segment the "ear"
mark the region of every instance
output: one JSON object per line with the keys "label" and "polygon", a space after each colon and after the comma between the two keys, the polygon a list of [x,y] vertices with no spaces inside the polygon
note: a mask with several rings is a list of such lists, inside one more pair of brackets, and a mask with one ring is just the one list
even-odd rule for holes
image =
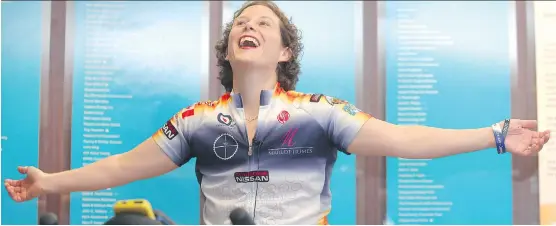
{"label": "ear", "polygon": [[229,61],[230,57],[230,53],[231,49],[229,45],[226,49],[226,53],[225,60],[228,61]]}
{"label": "ear", "polygon": [[286,62],[290,60],[292,56],[292,50],[287,47],[285,47],[281,52],[279,59],[279,62]]}

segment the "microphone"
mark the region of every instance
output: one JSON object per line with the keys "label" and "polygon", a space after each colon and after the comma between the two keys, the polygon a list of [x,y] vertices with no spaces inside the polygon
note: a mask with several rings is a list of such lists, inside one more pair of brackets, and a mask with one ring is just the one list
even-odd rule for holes
{"label": "microphone", "polygon": [[44,213],[46,214],[42,214],[42,215],[39,219],[39,225],[58,225],[58,220],[56,214],[52,213]]}
{"label": "microphone", "polygon": [[232,211],[231,212],[229,217],[233,225],[255,225],[255,223],[253,219],[249,214],[248,212],[241,208],[237,208]]}

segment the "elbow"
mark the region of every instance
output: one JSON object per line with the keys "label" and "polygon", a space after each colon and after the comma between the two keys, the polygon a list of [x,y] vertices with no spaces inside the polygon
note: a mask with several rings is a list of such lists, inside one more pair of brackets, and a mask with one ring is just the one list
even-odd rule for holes
{"label": "elbow", "polygon": [[109,175],[111,174],[112,175],[108,177],[109,179],[109,183],[112,184],[118,183],[118,184],[126,180],[126,172],[130,173],[130,170],[125,157],[125,153],[123,154],[117,154],[110,157],[112,161],[108,164],[109,168],[110,168]]}
{"label": "elbow", "polygon": [[432,135],[418,128],[420,126],[405,126],[392,124],[378,120],[369,120],[363,127],[348,150],[352,153],[366,155],[373,155],[404,158],[415,159],[429,158],[430,153],[425,149],[429,148],[422,142]]}
{"label": "elbow", "polygon": [[429,152],[425,150],[427,148],[422,145],[422,140],[425,139],[426,134],[418,133],[414,130],[412,126],[399,126],[399,130],[397,134],[390,139],[391,144],[390,147],[392,151],[393,156],[401,158],[412,159],[425,159],[434,158],[434,156],[429,156]]}
{"label": "elbow", "polygon": [[435,156],[429,156],[425,150],[423,150],[417,145],[412,146],[411,144],[407,143],[398,143],[392,148],[393,156],[394,157],[395,157],[407,159],[426,159],[435,158]]}

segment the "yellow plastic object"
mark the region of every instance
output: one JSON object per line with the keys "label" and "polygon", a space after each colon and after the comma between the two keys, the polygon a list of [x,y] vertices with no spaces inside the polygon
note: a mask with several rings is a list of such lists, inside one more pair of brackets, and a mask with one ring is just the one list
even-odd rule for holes
{"label": "yellow plastic object", "polygon": [[116,215],[120,213],[135,213],[143,215],[149,218],[150,219],[155,220],[155,214],[151,205],[147,200],[143,199],[134,199],[130,200],[121,200],[116,202],[113,207],[114,213]]}

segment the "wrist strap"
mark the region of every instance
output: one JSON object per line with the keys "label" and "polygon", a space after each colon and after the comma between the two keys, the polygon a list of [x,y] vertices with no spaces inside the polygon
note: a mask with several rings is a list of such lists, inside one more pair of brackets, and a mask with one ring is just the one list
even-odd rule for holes
{"label": "wrist strap", "polygon": [[502,134],[504,139],[504,143],[508,132],[510,123],[510,119],[506,119],[505,121],[504,119],[504,124],[502,130]]}
{"label": "wrist strap", "polygon": [[499,123],[494,124],[492,125],[492,129],[494,134],[496,145],[496,147],[498,154],[502,154],[506,153],[505,143],[505,139],[507,135],[509,128],[510,120],[506,119],[504,122],[503,128],[501,128]]}

